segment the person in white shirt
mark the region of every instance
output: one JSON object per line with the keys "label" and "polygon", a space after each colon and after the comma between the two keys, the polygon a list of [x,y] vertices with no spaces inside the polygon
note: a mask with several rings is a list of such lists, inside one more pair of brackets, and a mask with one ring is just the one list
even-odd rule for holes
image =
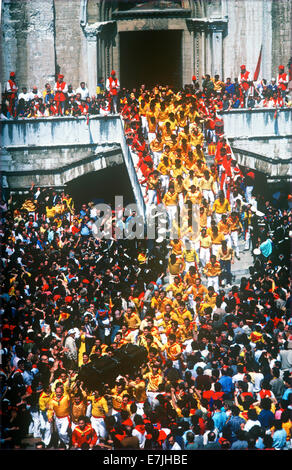
{"label": "person in white shirt", "polygon": [[31,93],[28,92],[26,87],[22,87],[22,91],[18,96],[18,100],[22,99],[26,102],[30,101],[31,98],[30,97]]}
{"label": "person in white shirt", "polygon": [[38,90],[37,86],[35,86],[31,89],[33,90],[29,93],[28,92],[29,98],[29,100],[32,100],[38,98],[43,98],[42,93],[39,91]]}
{"label": "person in white shirt", "polygon": [[79,93],[81,97],[81,100],[86,100],[87,97],[89,97],[89,91],[85,84],[85,82],[81,82],[79,87],[76,90],[76,94]]}
{"label": "person in white shirt", "polygon": [[256,410],[252,408],[251,407],[248,411],[248,419],[245,424],[244,427],[244,431],[248,432],[255,426],[260,426],[261,428],[261,424],[259,420],[257,419],[258,417]]}

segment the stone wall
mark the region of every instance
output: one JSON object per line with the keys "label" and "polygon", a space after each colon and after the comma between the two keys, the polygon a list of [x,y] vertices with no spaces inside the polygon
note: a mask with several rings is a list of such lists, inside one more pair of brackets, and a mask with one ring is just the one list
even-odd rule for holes
{"label": "stone wall", "polygon": [[71,84],[75,90],[79,85],[80,81],[88,82],[87,71],[87,50],[86,41],[80,23],[80,0],[70,0],[70,2],[64,2],[64,0],[54,0],[55,10],[55,25],[56,47],[56,66],[57,70],[64,74],[66,83]]}
{"label": "stone wall", "polygon": [[9,72],[16,71],[17,83],[20,88],[26,85],[30,91],[33,85],[37,86],[42,90],[47,81],[53,84],[55,75],[55,67],[54,4],[53,0],[2,0],[2,15],[1,68],[2,72],[1,79],[2,89],[5,83],[9,78]]}
{"label": "stone wall", "polygon": [[272,26],[271,16],[272,4],[272,0],[227,0],[226,5],[226,13],[228,16],[228,32],[224,40],[224,78],[229,77],[233,79],[239,75],[240,71],[240,65],[245,64],[247,68],[251,73],[252,77],[254,73],[258,59],[261,46],[263,43],[262,62],[260,73],[260,77],[271,78]]}
{"label": "stone wall", "polygon": [[284,65],[287,71],[287,66],[292,55],[292,42],[291,38],[292,34],[291,26],[292,8],[292,2],[288,0],[273,0],[272,9],[272,32],[273,36],[272,47],[272,75],[276,77],[278,70],[278,65]]}
{"label": "stone wall", "polygon": [[244,110],[233,110],[228,112],[220,113],[224,121],[224,131],[228,138],[248,137],[267,136],[284,136],[282,137],[291,136],[292,122],[292,108],[285,108],[278,111],[275,118],[275,109],[257,109],[242,111]]}

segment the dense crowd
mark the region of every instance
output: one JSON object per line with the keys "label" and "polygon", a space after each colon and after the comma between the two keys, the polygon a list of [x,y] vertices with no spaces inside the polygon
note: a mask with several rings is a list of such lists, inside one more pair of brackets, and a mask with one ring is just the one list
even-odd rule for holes
{"label": "dense crowd", "polygon": [[[125,131],[149,214],[152,208],[167,208],[167,230],[154,241],[119,239],[115,238],[115,227],[127,225],[131,218],[122,212],[107,221],[91,201],[76,208],[70,194],[32,185],[24,202],[9,196],[1,201],[2,295],[1,448],[22,448],[25,436],[32,435],[36,440],[36,448],[195,450],[290,449],[292,434],[291,410],[292,328],[290,282],[291,207],[288,200],[278,208],[256,188],[254,171],[238,166],[222,130],[222,123],[216,112],[213,93],[198,92],[195,84],[175,93],[169,87],[141,88],[120,96],[118,87],[111,100],[123,117]],[[102,360],[119,358],[127,345],[137,345],[147,356],[117,373],[112,384],[103,377],[95,381],[87,375],[90,367]],[[244,238],[244,248],[252,253],[253,261],[246,276],[236,283],[231,269],[234,259],[240,259],[239,238]],[[105,226],[110,223],[113,231],[111,239],[96,239],[93,226],[97,221]],[[195,208],[199,215],[195,228],[189,215]],[[170,236],[176,227],[177,239]]]}
{"label": "dense crowd", "polygon": [[[109,79],[104,84],[104,79],[100,78],[96,88],[96,93],[91,97],[85,82],[81,82],[75,90],[71,84],[66,83],[62,74],[58,75],[54,86],[47,82],[43,91],[34,86],[30,92],[26,86],[19,88],[17,84],[15,72],[11,72],[10,77],[6,84],[2,98],[1,119],[20,118],[38,118],[61,115],[70,116],[83,116],[100,114],[104,115],[121,110],[122,102],[133,93],[137,99],[139,89],[129,90],[125,88],[118,88],[117,93],[112,93],[112,88]],[[279,108],[291,105],[291,96],[289,88],[289,78],[284,67],[280,64],[277,77],[270,80],[265,79],[257,80],[242,64],[238,77],[232,79],[228,76],[224,82],[218,74],[212,77],[208,74],[202,77],[201,85],[196,76],[192,76],[192,83],[186,86],[186,90],[190,90],[206,105],[217,111],[228,111],[232,109],[246,108],[250,109],[257,108]],[[114,73],[113,78],[118,81]]]}

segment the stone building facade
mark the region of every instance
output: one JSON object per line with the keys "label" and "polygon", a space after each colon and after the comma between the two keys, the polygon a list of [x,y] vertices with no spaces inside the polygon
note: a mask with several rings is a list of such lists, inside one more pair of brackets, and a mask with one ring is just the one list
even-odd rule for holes
{"label": "stone building facade", "polygon": [[287,69],[291,54],[291,24],[292,4],[289,0],[67,0],[2,0],[1,22],[2,28],[1,55],[1,82],[2,88],[12,70],[16,72],[18,87],[26,86],[30,89],[35,84],[42,90],[46,82],[53,83],[58,72],[64,73],[66,81],[76,88],[81,80],[86,82],[91,94],[95,92],[99,77],[106,79],[112,69],[116,70],[122,86],[139,86],[143,81],[150,85],[157,83],[168,83],[176,87],[190,83],[194,74],[200,79],[206,73],[219,74],[222,79],[238,77],[240,65],[244,63],[253,75],[262,44],[262,59],[260,77],[269,79],[277,74],[278,65],[283,64]]}

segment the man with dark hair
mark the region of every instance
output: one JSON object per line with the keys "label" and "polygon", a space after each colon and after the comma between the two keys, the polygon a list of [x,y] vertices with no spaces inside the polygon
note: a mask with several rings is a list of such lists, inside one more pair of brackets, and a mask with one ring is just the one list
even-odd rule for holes
{"label": "man with dark hair", "polygon": [[89,448],[93,448],[97,441],[97,435],[95,431],[91,425],[89,419],[84,416],[80,416],[78,421],[78,425],[75,428],[72,434],[72,446],[75,448],[83,448],[83,444],[87,443],[89,447]]}
{"label": "man with dark hair", "polygon": [[203,450],[220,450],[221,448],[220,444],[216,438],[216,433],[212,431],[208,433],[208,441],[206,445],[204,445]]}

